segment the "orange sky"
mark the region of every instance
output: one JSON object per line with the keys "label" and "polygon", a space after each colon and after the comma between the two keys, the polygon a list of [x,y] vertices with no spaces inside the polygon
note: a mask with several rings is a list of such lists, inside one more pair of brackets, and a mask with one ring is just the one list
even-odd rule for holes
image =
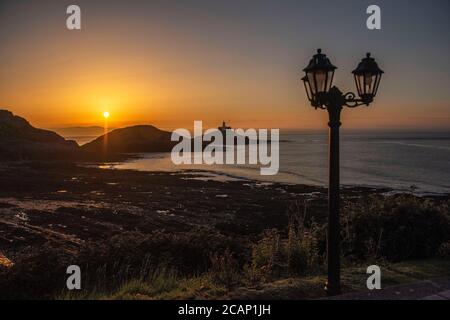
{"label": "orange sky", "polygon": [[[224,119],[234,127],[257,127],[307,129],[326,128],[327,112],[315,110],[308,106],[303,87],[300,83],[301,68],[305,66],[319,43],[303,38],[289,38],[280,32],[267,37],[263,27],[230,24],[228,19],[220,20],[209,17],[207,12],[200,18],[189,12],[178,13],[176,23],[168,23],[162,15],[151,20],[130,9],[121,16],[119,4],[108,9],[83,4],[83,31],[68,31],[65,27],[64,2],[45,1],[39,6],[31,3],[5,5],[0,16],[0,39],[4,45],[0,53],[0,106],[28,119],[36,126],[48,128],[71,126],[103,125],[103,111],[110,111],[109,125],[113,127],[148,123],[167,129],[192,126],[194,120],[203,120],[206,126],[216,127]],[[372,49],[382,68],[387,71],[380,88],[379,96],[371,107],[344,111],[343,120],[345,128],[450,128],[450,118],[448,92],[443,90],[450,82],[446,70],[427,70],[412,57],[400,63],[397,57],[373,46],[347,47],[330,43],[326,52],[339,68],[336,72],[336,84],[346,91],[355,90],[350,72],[364,55],[366,49]],[[429,89],[434,89],[440,94],[433,94]],[[299,45],[289,47],[295,40]]]}

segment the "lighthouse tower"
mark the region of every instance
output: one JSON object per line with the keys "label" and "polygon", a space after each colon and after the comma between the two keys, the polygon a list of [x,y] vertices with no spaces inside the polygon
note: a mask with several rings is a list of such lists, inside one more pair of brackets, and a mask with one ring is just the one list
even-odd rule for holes
{"label": "lighthouse tower", "polygon": [[224,136],[226,135],[226,131],[231,129],[232,128],[228,126],[227,127],[225,122],[224,120],[221,127],[218,127],[218,130],[221,131],[222,135]]}
{"label": "lighthouse tower", "polygon": [[222,146],[223,144],[223,151],[226,152],[226,144],[227,146],[226,138],[227,130],[231,130],[231,127],[227,126],[224,120],[221,127],[218,127],[218,129],[221,133],[223,138]]}

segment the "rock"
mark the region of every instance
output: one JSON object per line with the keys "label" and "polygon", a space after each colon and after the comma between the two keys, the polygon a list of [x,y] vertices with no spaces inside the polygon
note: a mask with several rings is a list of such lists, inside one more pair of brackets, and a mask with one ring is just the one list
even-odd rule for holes
{"label": "rock", "polygon": [[74,157],[79,147],[75,141],[66,140],[54,132],[33,127],[29,122],[22,118],[14,115],[12,112],[5,110],[0,110],[0,160],[47,160],[68,159]]}
{"label": "rock", "polygon": [[14,263],[2,254],[0,252],[0,267],[4,267],[9,268],[13,266],[14,264]]}
{"label": "rock", "polygon": [[170,152],[176,143],[171,141],[171,133],[159,129],[150,125],[137,125],[120,129],[116,129],[106,134],[99,137],[91,142],[86,144],[81,147],[81,150],[86,153],[102,155],[103,154],[109,155],[113,154],[134,153],[157,152]]}

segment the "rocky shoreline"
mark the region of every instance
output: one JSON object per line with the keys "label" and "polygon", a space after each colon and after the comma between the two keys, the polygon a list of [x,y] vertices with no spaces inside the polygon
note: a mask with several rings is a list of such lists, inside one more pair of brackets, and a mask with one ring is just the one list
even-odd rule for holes
{"label": "rocky shoreline", "polygon": [[[126,170],[110,170],[83,167],[72,163],[56,162],[30,162],[21,164],[5,163],[0,167],[0,248],[5,256],[12,257],[18,252],[50,243],[65,250],[75,250],[84,241],[102,241],[124,231],[136,231],[148,233],[158,230],[169,232],[183,232],[195,227],[214,228],[222,233],[246,237],[259,234],[265,229],[283,228],[287,225],[289,207],[307,201],[311,210],[323,215],[326,210],[326,189],[303,185],[268,184],[251,181],[231,181],[223,182],[203,180],[201,172],[167,173],[159,172],[149,173]],[[343,190],[343,198],[349,198],[371,193],[380,194],[388,190],[365,188],[348,188]]]}

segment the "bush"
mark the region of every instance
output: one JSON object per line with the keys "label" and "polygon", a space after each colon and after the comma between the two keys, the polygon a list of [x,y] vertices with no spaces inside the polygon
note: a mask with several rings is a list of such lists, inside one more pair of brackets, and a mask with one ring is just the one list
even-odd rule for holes
{"label": "bush", "polygon": [[15,257],[15,262],[13,266],[9,268],[0,268],[0,299],[44,299],[49,298],[51,294],[59,290],[66,285],[66,269],[69,265],[73,264],[69,253],[50,246],[47,243],[35,252],[25,252]]}
{"label": "bush", "polygon": [[240,276],[239,277],[238,265],[237,261],[234,259],[232,254],[228,248],[223,255],[216,253],[210,255],[211,263],[211,267],[209,273],[213,282],[219,285],[224,286],[229,291],[238,283]]}
{"label": "bush", "polygon": [[308,274],[312,270],[317,269],[323,261],[322,252],[319,245],[320,239],[317,225],[313,224],[309,230],[292,224],[289,227],[287,239],[283,239],[281,233],[275,229],[266,231],[259,242],[253,246],[251,264],[246,267],[246,271],[250,281],[254,283],[259,280],[267,281],[273,278],[278,278],[288,276],[295,276]]}
{"label": "bush", "polygon": [[[162,265],[167,265],[176,270],[183,275],[188,275],[200,273],[205,271],[211,266],[210,254],[214,252],[221,254],[228,249],[233,252],[238,261],[242,262],[247,253],[246,252],[247,248],[245,242],[230,237],[226,237],[216,232],[204,229],[195,229],[189,232],[172,234],[161,231],[157,231],[147,235],[134,232],[128,232],[111,238],[109,242],[98,244],[87,244],[80,254],[80,259],[84,261],[90,261],[90,266],[95,269],[106,264],[110,266],[117,264],[122,265],[139,266],[144,263],[153,269]],[[142,272],[139,267],[136,271]]]}
{"label": "bush", "polygon": [[375,196],[355,202],[348,202],[344,205],[342,218],[343,255],[362,260],[381,257],[391,261],[398,261],[410,259],[423,259],[437,256],[441,245],[450,239],[450,220],[447,202],[439,205],[429,200],[404,195],[387,197]]}
{"label": "bush", "polygon": [[228,250],[228,255],[233,255],[237,265],[243,265],[249,255],[245,242],[221,235],[213,231],[204,229],[196,229],[189,232],[176,234],[170,234],[160,231],[145,235],[137,232],[128,232],[112,237],[109,241],[102,243],[85,243],[79,251],[70,253],[58,248],[45,247],[37,249],[33,249],[33,253],[25,253],[15,257],[14,266],[0,269],[0,298],[10,299],[17,298],[45,299],[60,294],[66,288],[66,268],[72,264],[80,266],[81,270],[83,291],[90,292],[94,291],[107,293],[134,279],[150,281],[155,274],[155,270],[172,270],[180,276],[191,276],[206,272],[212,267],[211,253],[215,253],[220,257]]}
{"label": "bush", "polygon": [[281,239],[281,236],[278,230],[275,229],[271,230],[264,231],[262,238],[253,246],[252,253],[252,266],[251,270],[258,271],[259,275],[255,275],[255,276],[264,280],[267,280],[273,277],[278,277],[283,275],[287,268],[286,248]]}
{"label": "bush", "polygon": [[444,259],[450,260],[450,241],[447,242],[443,243],[442,243],[439,249],[439,256]]}

